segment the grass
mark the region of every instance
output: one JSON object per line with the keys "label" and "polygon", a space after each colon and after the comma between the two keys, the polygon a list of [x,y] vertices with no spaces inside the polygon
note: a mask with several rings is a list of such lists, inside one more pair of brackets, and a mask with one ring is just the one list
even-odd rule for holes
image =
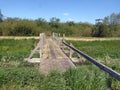
{"label": "grass", "polygon": [[[14,40],[12,39],[1,39],[0,42],[0,90],[120,90],[120,82],[116,80],[112,77],[94,65],[90,64],[86,65],[80,65],[75,69],[70,68],[70,69],[63,73],[58,71],[52,71],[47,75],[46,76],[44,75],[40,72],[38,72],[38,65],[36,64],[24,63],[23,60],[25,58],[30,54],[30,52],[34,47],[35,40],[33,39]],[[116,41],[94,41],[90,42],[78,41],[68,41],[71,42],[79,49],[91,56],[97,59],[99,58],[99,59],[104,61],[116,70],[120,71],[119,63],[117,62],[119,59],[120,58],[119,53],[119,47],[120,45],[119,40],[114,40]],[[102,53],[105,52],[105,54]],[[110,59],[110,63],[109,61]]]}
{"label": "grass", "polygon": [[71,43],[77,48],[83,52],[87,54],[100,62],[105,64],[118,71],[119,72],[120,72],[119,67],[120,69],[119,65],[120,63],[119,58],[120,60],[120,40],[112,40],[108,41],[92,41],[88,42],[84,41],[69,41],[67,42]]}
{"label": "grass", "polygon": [[[120,72],[120,66],[119,68],[120,63],[119,58],[120,60],[120,50],[119,52],[120,48],[120,40],[111,40],[107,41],[69,41],[67,42],[71,43],[77,48],[90,56],[98,60],[100,61],[98,62],[100,62],[112,68],[112,69],[118,71],[116,72]],[[101,76],[103,77],[101,78],[108,77],[110,78],[106,78],[106,84],[110,89],[115,90],[120,90],[120,85],[119,81],[117,81],[112,77],[108,75],[106,76],[107,75],[103,76],[105,77]],[[99,72],[103,72],[101,71],[99,70]],[[91,66],[91,65],[92,64],[88,65]],[[81,72],[83,73],[82,70]],[[93,69],[95,69],[94,67]]]}
{"label": "grass", "polygon": [[16,68],[0,68],[1,73],[0,74],[0,81],[2,81],[0,84],[0,85],[9,84],[13,84],[11,83],[19,85],[22,87],[29,86],[36,86],[34,85],[38,84],[39,80],[39,75],[38,71],[33,68],[25,67],[27,68],[23,67],[18,67]]}
{"label": "grass", "polygon": [[[0,69],[1,73],[0,74],[0,89],[3,90],[7,90],[2,88],[13,88],[13,85],[15,89],[13,90],[26,90],[26,88],[34,90],[108,90],[112,89],[115,90],[119,90],[120,86],[119,87],[119,82],[115,83],[117,82],[111,77],[105,73],[94,66],[82,66],[75,69],[70,69],[66,72],[65,73],[61,73],[57,71],[53,71],[46,76],[43,75],[36,70],[31,68],[20,68]],[[110,83],[113,81],[114,81],[114,83]],[[9,89],[12,90],[14,89]]]}
{"label": "grass", "polygon": [[106,58],[104,57],[108,56],[113,59],[120,59],[120,40],[112,40],[108,41],[93,41],[89,42],[83,41],[69,41],[67,42],[71,43],[77,48],[87,54],[94,58]]}
{"label": "grass", "polygon": [[27,58],[30,52],[34,46],[34,44],[32,44],[36,41],[33,39],[28,40],[26,39],[22,40],[18,40],[8,39],[7,40],[1,39],[0,42],[0,60],[5,61],[10,61],[8,60],[17,61],[22,61],[26,56]]}
{"label": "grass", "polygon": [[25,63],[23,62],[24,58],[28,57],[30,53],[30,52],[34,47],[34,45],[35,39],[25,39],[21,40],[20,38],[20,40],[8,39],[0,39],[0,90],[8,90],[9,87],[9,90],[21,90],[32,89],[36,90],[39,86],[40,88],[39,82],[40,84],[40,78],[43,76],[41,75],[40,74],[37,69],[38,69],[38,65],[36,64]]}

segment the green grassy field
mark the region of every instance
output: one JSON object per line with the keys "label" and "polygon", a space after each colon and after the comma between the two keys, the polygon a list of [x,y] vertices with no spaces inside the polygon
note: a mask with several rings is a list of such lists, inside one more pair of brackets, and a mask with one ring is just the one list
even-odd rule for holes
{"label": "green grassy field", "polygon": [[[94,65],[90,64],[86,65],[78,65],[76,69],[70,69],[67,71],[63,73],[62,73],[58,71],[52,71],[46,76],[44,75],[40,72],[38,72],[38,64],[33,64],[25,63],[23,62],[24,58],[29,57],[27,56],[31,53],[30,52],[34,47],[35,39],[25,39],[21,40],[5,39],[1,39],[0,42],[0,90],[120,90],[120,83],[112,77],[107,74]],[[82,41],[69,41],[67,42],[72,42],[76,47],[89,55],[97,59],[111,67],[114,67],[115,70],[120,71],[119,61],[120,57],[120,51],[119,53],[120,45],[120,41],[118,40],[114,40],[112,41],[94,41],[90,42]],[[116,59],[117,63],[113,61],[115,61]],[[109,61],[110,59],[110,63]]]}
{"label": "green grassy field", "polygon": [[77,48],[87,54],[94,58],[103,58],[107,56],[108,56],[113,59],[120,59],[120,40],[112,40],[108,41],[88,41],[90,42],[82,41],[69,41],[69,43],[71,43]]}

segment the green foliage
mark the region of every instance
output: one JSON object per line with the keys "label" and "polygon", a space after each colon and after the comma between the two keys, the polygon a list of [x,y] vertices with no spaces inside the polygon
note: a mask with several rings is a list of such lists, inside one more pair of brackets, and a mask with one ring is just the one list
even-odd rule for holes
{"label": "green foliage", "polygon": [[52,71],[43,79],[42,86],[40,89],[43,90],[66,90],[66,82],[63,75],[61,75],[63,74],[57,71]]}
{"label": "green foliage", "polygon": [[101,90],[109,90],[109,88],[114,89],[120,90],[119,89],[119,82],[115,80],[107,74],[105,73],[95,66],[94,65],[86,66],[82,65],[84,66],[80,66],[75,69],[70,69],[64,73],[61,73],[57,71],[53,71],[46,76],[43,75],[39,73],[38,72],[35,68],[25,68],[27,67],[17,68],[0,68],[0,87],[2,87],[4,85],[13,85],[18,86],[24,89],[27,87],[29,87],[33,88],[33,90],[67,90]]}
{"label": "green foliage", "polygon": [[[35,40],[33,39],[14,40],[10,39],[4,39],[0,40],[0,52],[1,50],[0,57],[0,90],[46,90],[111,90],[119,90],[120,86],[120,83],[112,77],[105,73],[101,70],[95,66],[91,64],[87,65],[81,65],[74,69],[71,68],[65,72],[55,71],[51,71],[48,75],[44,75],[40,72],[38,72],[38,65],[36,64],[25,63],[23,62],[23,58],[28,57],[29,54],[31,49],[33,49]],[[112,58],[120,58],[118,53],[119,47],[119,40],[117,41],[103,41],[85,42],[81,41],[77,42],[73,41],[72,42],[76,47],[92,56],[96,57],[94,58],[101,57],[105,57],[102,52],[107,50],[107,54]],[[110,66],[114,69],[120,71],[119,63],[117,62],[118,63],[114,63],[114,67],[111,63]],[[95,54],[95,50],[98,54],[98,55]],[[112,57],[109,55],[113,55]],[[87,47],[88,45],[88,49]]]}
{"label": "green foliage", "polygon": [[91,36],[92,27],[93,25],[86,23],[75,23],[71,21],[72,22],[60,22],[60,19],[54,17],[50,19],[50,22],[48,22],[41,18],[39,18],[35,20],[20,19],[18,18],[9,18],[5,19],[1,24],[0,22],[0,35],[3,36],[30,36],[39,35],[39,33],[43,32],[47,34],[47,35],[51,35],[52,32],[56,32],[61,34],[65,33],[67,37],[68,36],[73,36],[77,37],[78,35],[78,37],[83,36]]}
{"label": "green foliage", "polygon": [[21,87],[30,86],[34,87],[35,86],[39,84],[40,80],[39,74],[37,70],[33,68],[28,68],[22,67],[20,68],[3,68],[5,69],[1,68],[0,69],[1,73],[0,74],[0,86],[3,84],[10,84],[8,83],[13,84],[20,85]]}
{"label": "green foliage", "polygon": [[0,37],[2,34],[2,28],[0,26]]}
{"label": "green foliage", "polygon": [[60,19],[59,19],[55,17],[54,17],[50,19],[50,26],[53,28],[58,28],[59,26]]}
{"label": "green foliage", "polygon": [[[94,30],[92,32],[92,36],[99,37],[119,37],[120,29],[118,28],[120,25],[120,13],[116,14],[118,13],[114,14],[116,13],[112,13],[110,16],[106,16],[103,20],[103,22],[97,22],[95,26],[94,26],[92,30]],[[100,20],[99,18],[98,20]]]}
{"label": "green foliage", "polygon": [[0,22],[4,21],[3,20],[3,15],[0,9]]}
{"label": "green foliage", "polygon": [[25,36],[25,35],[28,36],[32,33],[32,28],[29,26],[23,25],[19,25],[15,27],[15,32],[12,33],[13,35],[20,36],[20,35]]}
{"label": "green foliage", "polygon": [[45,34],[49,36],[54,32],[62,34],[64,33],[67,35],[65,36],[81,37],[92,37],[90,36],[99,37],[120,37],[120,13],[113,13],[109,16],[107,16],[104,18],[102,23],[100,24],[97,23],[96,25],[91,24],[86,22],[86,23],[79,22],[75,23],[74,21],[60,22],[60,19],[55,17],[52,17],[49,22],[42,18],[39,18],[35,20],[24,19],[16,18],[12,18],[8,17],[8,18],[3,20],[3,15],[0,9],[0,36],[37,36],[42,32],[47,33]]}
{"label": "green foliage", "polygon": [[120,57],[120,53],[119,55],[120,51],[119,52],[120,46],[119,48],[120,44],[120,40],[112,40],[108,41],[88,41],[90,42],[84,41],[67,41],[70,42],[77,48],[87,54],[94,58],[100,58],[98,57],[103,58],[106,56],[108,56],[113,59],[119,59]]}
{"label": "green foliage", "polygon": [[64,73],[66,82],[66,85],[70,88],[67,90],[100,90],[105,89],[103,90],[108,90],[106,83],[106,77],[105,73],[101,71],[96,67],[92,65],[84,66],[85,65],[81,66],[80,66],[75,69],[70,69],[66,72]]}
{"label": "green foliage", "polygon": [[27,58],[29,54],[31,49],[35,46],[32,44],[36,41],[33,39],[26,40],[28,39],[20,40],[6,39],[0,39],[0,52],[1,50],[0,57],[0,61],[12,61],[10,60],[14,61],[18,61],[16,60],[23,61],[23,60],[26,56]]}
{"label": "green foliage", "polygon": [[[99,62],[103,63],[104,64],[110,67],[110,68],[112,68],[113,70],[116,70],[117,72],[120,72],[120,67],[119,67],[119,64],[120,64],[119,59],[120,59],[120,55],[119,54],[120,53],[119,50],[120,49],[119,46],[120,46],[120,43],[119,43],[120,41],[119,40],[111,40],[111,41],[88,41],[88,42],[87,41],[68,41],[68,42],[71,42],[74,46],[85,53],[96,59],[96,60],[99,60]],[[83,65],[84,68],[82,68],[82,66],[78,67],[83,69],[77,69],[80,70],[79,73],[83,74],[83,77],[86,75],[87,75],[87,72],[90,72],[90,74],[88,74],[88,76],[85,77],[88,77],[86,83],[84,87],[86,87],[87,89],[84,90],[92,90],[93,89],[94,90],[94,89],[93,89],[94,87],[97,87],[98,86],[99,87],[99,85],[104,83],[104,85],[106,85],[106,86],[101,85],[101,88],[105,90],[108,90],[108,88],[112,90],[119,90],[120,89],[120,84],[119,81],[115,80],[113,77],[106,74],[102,74],[102,71],[97,70],[98,69],[92,66],[92,68],[91,68],[91,64],[87,65],[87,66]],[[95,81],[93,81],[93,82],[91,80],[96,77],[94,75],[90,75],[92,73],[96,75],[97,79],[95,79]],[[71,87],[75,87],[73,86],[74,84],[73,84],[74,79],[73,80],[72,79],[70,85]],[[88,83],[89,81],[92,82],[93,88],[92,88],[92,86],[88,87],[86,85],[90,85],[90,83]],[[83,78],[82,79],[76,79],[81,81],[81,83],[84,82],[82,85],[84,85],[85,82],[84,81],[85,81],[85,80],[82,81]],[[88,71],[86,71],[87,70],[86,68],[89,67],[89,70]],[[80,77],[77,77],[77,78],[81,78],[82,75],[79,75]],[[95,85],[97,85],[97,86],[94,86],[94,82],[96,82],[96,84]],[[81,87],[81,85],[78,85],[78,88],[80,88]],[[72,78],[73,78],[78,75],[73,75],[73,77]],[[89,75],[90,75],[90,77],[92,77],[90,80],[89,80]],[[69,73],[72,73],[75,74],[75,72],[69,72]],[[100,81],[98,85],[97,82]],[[72,89],[72,90],[77,90],[77,89]],[[99,77],[102,78],[99,80]],[[96,72],[96,70],[99,72]],[[104,76],[101,76],[101,74]],[[100,80],[103,80],[103,81],[100,81]],[[97,89],[100,90],[100,88]],[[106,86],[108,86],[106,87]],[[109,87],[107,88],[107,87]],[[83,70],[83,71],[82,71]],[[93,70],[93,71],[92,70]],[[92,71],[92,72],[91,72]],[[96,73],[96,74],[95,73]],[[67,76],[68,77],[68,76]],[[93,76],[93,77],[92,76]],[[71,78],[71,77],[70,77]],[[68,80],[69,80],[69,79]],[[76,81],[76,80],[75,80]],[[97,81],[98,80],[98,81]],[[88,83],[88,84],[87,83]],[[73,84],[73,85],[72,84]],[[80,86],[80,87],[79,86]],[[102,87],[103,86],[103,87]],[[89,89],[88,88],[89,88]],[[90,89],[91,88],[91,89]]]}
{"label": "green foliage", "polygon": [[112,25],[120,24],[120,13],[113,13],[109,16],[106,16],[103,21],[104,21],[105,24],[114,24]]}
{"label": "green foliage", "polygon": [[119,33],[119,29],[116,29],[118,28],[116,27],[120,25],[108,25],[103,23],[98,23],[100,24],[96,24],[93,29],[92,34],[92,36],[97,37],[112,37],[115,36],[113,37],[117,36],[115,37],[119,36],[115,34],[118,33]]}

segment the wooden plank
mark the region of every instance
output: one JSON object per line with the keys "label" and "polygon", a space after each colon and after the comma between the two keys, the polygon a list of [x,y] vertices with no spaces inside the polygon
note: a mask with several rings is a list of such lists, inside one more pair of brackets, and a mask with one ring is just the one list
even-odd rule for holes
{"label": "wooden plank", "polygon": [[40,58],[31,58],[33,59],[29,59],[28,62],[35,63],[40,63]]}
{"label": "wooden plank", "polygon": [[43,56],[44,54],[48,54],[48,57],[46,58],[44,58],[44,56],[43,57],[44,59],[40,59],[40,67],[39,68],[41,69],[38,69],[42,72],[47,74],[50,70],[56,70],[64,72],[65,71],[69,68],[71,67],[75,68],[75,66],[72,62],[62,51],[59,47],[58,44],[51,39],[46,39],[45,47],[46,46],[48,47],[43,48],[49,51],[47,52],[49,53],[43,53]]}
{"label": "wooden plank", "polygon": [[78,54],[79,54],[88,60],[92,63],[94,64],[104,71],[108,73],[116,79],[120,81],[120,74],[117,72],[108,67],[101,63],[96,61],[96,60],[86,54],[81,51],[77,49],[72,46],[71,46],[65,42],[62,42],[63,44],[70,48],[75,52]]}

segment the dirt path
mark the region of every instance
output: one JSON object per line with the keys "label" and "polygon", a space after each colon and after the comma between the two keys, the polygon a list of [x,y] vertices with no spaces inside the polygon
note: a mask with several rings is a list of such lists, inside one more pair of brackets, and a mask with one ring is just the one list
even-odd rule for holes
{"label": "dirt path", "polygon": [[[78,41],[97,41],[95,40],[99,41],[110,40],[120,40],[120,38],[118,37],[102,38],[90,37],[65,37],[65,40],[69,40]],[[0,39],[18,39],[16,40],[23,39],[39,39],[41,37],[37,36],[27,36],[29,37],[23,36],[0,36]],[[62,38],[62,37],[61,36],[61,38]]]}
{"label": "dirt path", "polygon": [[67,69],[71,67],[75,67],[75,66],[71,61],[70,59],[69,61],[69,59],[62,51],[57,44],[58,43],[56,43],[51,39],[47,39],[46,42],[44,49],[43,57],[41,58],[40,63],[40,68],[39,66],[41,72],[42,71],[43,73],[47,73],[51,71],[52,70],[66,71]]}
{"label": "dirt path", "polygon": [[65,40],[80,41],[102,41],[115,40],[120,40],[119,36],[118,39],[117,37],[105,38],[101,37],[103,38],[90,37],[83,37],[79,38],[71,37],[66,37]]}

